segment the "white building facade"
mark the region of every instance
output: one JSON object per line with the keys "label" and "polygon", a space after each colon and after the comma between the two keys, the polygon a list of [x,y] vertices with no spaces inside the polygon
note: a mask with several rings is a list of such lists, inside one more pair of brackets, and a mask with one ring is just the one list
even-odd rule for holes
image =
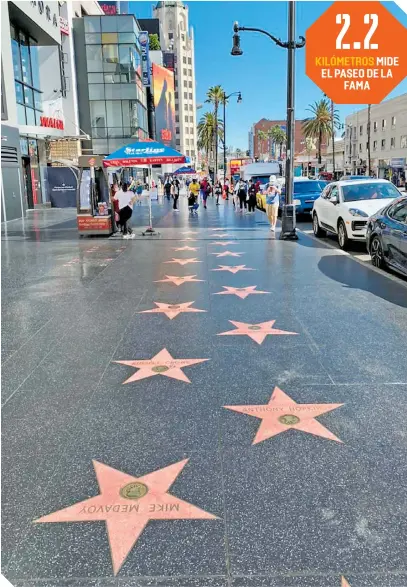
{"label": "white building facade", "polygon": [[[377,105],[372,105],[370,111],[370,129],[371,171],[375,176],[393,179],[397,185],[397,181],[405,179],[407,168],[407,93],[395,98],[387,100]],[[368,116],[368,107],[346,117],[345,152],[345,167],[348,172],[368,174],[367,134]]]}
{"label": "white building facade", "polygon": [[197,160],[197,139],[196,106],[195,62],[194,47],[194,38],[193,29],[189,27],[188,8],[183,2],[171,1],[158,2],[153,11],[153,17],[159,19],[160,27],[160,36],[161,50],[175,53],[175,101],[176,123],[176,148],[191,159],[193,165]]}
{"label": "white building facade", "polygon": [[47,203],[47,167],[52,158],[52,145],[67,143],[66,138],[73,137],[72,143],[76,153],[81,146],[75,138],[79,133],[76,99],[76,84],[73,55],[73,42],[71,31],[72,16],[102,12],[96,1],[76,1],[72,2],[16,0],[1,2],[1,30],[2,94],[2,221],[7,221],[23,217],[28,209]]}

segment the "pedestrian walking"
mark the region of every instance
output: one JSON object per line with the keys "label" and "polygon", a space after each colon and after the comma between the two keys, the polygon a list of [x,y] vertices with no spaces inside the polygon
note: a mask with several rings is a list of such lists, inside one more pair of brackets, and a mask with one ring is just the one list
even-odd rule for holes
{"label": "pedestrian walking", "polygon": [[256,186],[252,180],[249,181],[248,195],[249,199],[248,200],[248,213],[254,213],[256,208],[256,195],[257,191],[256,190]]}
{"label": "pedestrian walking", "polygon": [[215,185],[215,189],[214,189],[216,200],[216,205],[219,206],[219,199],[222,194],[222,186],[220,180],[218,180],[218,181]]}
{"label": "pedestrian walking", "polygon": [[114,199],[118,202],[119,212],[119,220],[123,236],[124,239],[135,238],[135,236],[131,228],[128,223],[132,215],[133,211],[133,206],[136,196],[128,189],[128,185],[124,182],[121,189],[115,194]]}
{"label": "pedestrian walking", "polygon": [[207,199],[208,197],[211,193],[212,189],[209,183],[207,181],[205,190],[203,194],[203,205],[206,210],[207,208]]}
{"label": "pedestrian walking", "polygon": [[278,213],[279,203],[279,198],[281,191],[277,183],[277,179],[275,175],[270,176],[269,185],[266,192],[266,210],[268,219],[270,223],[270,231],[274,232],[276,226]]}
{"label": "pedestrian walking", "polygon": [[178,179],[179,178],[175,178],[173,182],[173,210],[178,212],[177,203],[179,198],[180,190],[180,183]]}
{"label": "pedestrian walking", "polygon": [[167,198],[167,200],[170,200],[172,192],[173,187],[169,179],[168,177],[164,186],[164,192]]}
{"label": "pedestrian walking", "polygon": [[245,182],[242,180],[240,180],[238,185],[238,189],[237,193],[239,202],[239,208],[242,213],[244,206],[244,209],[247,209],[247,190]]}

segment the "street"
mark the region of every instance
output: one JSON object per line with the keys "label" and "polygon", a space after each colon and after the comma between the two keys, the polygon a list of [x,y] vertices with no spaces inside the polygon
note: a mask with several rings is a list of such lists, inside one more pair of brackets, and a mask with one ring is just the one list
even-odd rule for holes
{"label": "street", "polygon": [[131,587],[406,587],[405,550],[406,425],[407,369],[407,281],[375,270],[357,258],[364,250],[344,254],[330,238],[327,242],[310,237],[311,223],[300,220],[298,242],[281,241],[270,232],[265,214],[236,215],[230,200],[216,207],[212,198],[196,217],[189,217],[186,199],[182,197],[178,214],[167,201],[152,206],[157,237],[140,236],[148,221],[148,206],[134,206],[135,240],[78,238],[73,210],[33,211],[25,221],[10,222],[2,233],[3,573],[15,587]]}

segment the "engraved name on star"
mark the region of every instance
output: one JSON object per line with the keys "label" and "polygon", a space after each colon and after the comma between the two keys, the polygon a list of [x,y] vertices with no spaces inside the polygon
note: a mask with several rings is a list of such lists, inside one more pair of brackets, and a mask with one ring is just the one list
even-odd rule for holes
{"label": "engraved name on star", "polygon": [[268,335],[297,335],[298,333],[281,330],[273,328],[275,320],[253,324],[229,320],[237,329],[224,332],[218,334],[218,336],[225,336],[246,335],[259,344],[262,344]]}
{"label": "engraved name on star", "polygon": [[212,255],[216,255],[217,258],[221,257],[225,257],[229,256],[234,257],[239,257],[245,253],[243,252],[239,252],[225,251],[223,252],[211,253]]}
{"label": "engraved name on star", "polygon": [[256,269],[246,267],[246,265],[228,266],[223,265],[219,265],[217,269],[212,269],[212,271],[227,271],[232,273],[235,274],[240,271],[252,271]]}
{"label": "engraved name on star", "polygon": [[218,519],[216,516],[167,492],[189,460],[185,459],[140,477],[133,476],[94,460],[93,464],[100,491],[99,495],[84,500],[35,520],[34,523],[47,523],[105,521],[110,548],[114,576],[118,573],[125,560],[150,520],[167,520]]}
{"label": "engraved name on star", "polygon": [[239,288],[227,286],[222,286],[226,291],[216,292],[212,295],[235,295],[240,298],[244,299],[253,294],[268,294],[271,292],[256,290],[257,286],[250,286],[243,288]]}
{"label": "engraved name on star", "polygon": [[256,444],[291,429],[297,430],[305,432],[341,443],[342,441],[315,419],[316,417],[333,410],[342,406],[344,404],[298,404],[283,391],[276,386],[267,405],[247,405],[223,406],[227,409],[235,411],[244,414],[256,417],[262,420],[252,444]]}
{"label": "engraved name on star", "polygon": [[190,275],[182,277],[175,276],[169,275],[165,275],[165,279],[155,281],[155,283],[172,283],[177,286],[179,286],[185,283],[196,282],[203,282],[204,280],[199,279],[195,279],[197,275]]}
{"label": "engraved name on star", "polygon": [[179,247],[173,247],[173,250],[178,251],[195,251],[195,252],[200,248],[198,247],[192,247],[185,245],[187,246]]}
{"label": "engraved name on star", "polygon": [[178,258],[172,258],[172,260],[164,262],[166,264],[175,264],[184,265],[196,263],[202,263],[196,258],[184,258],[186,259]]}
{"label": "engraved name on star", "polygon": [[139,312],[140,313],[163,313],[171,320],[173,319],[181,313],[188,313],[207,312],[203,310],[190,307],[196,302],[192,301],[193,302],[189,302],[178,304],[169,304],[157,302],[154,302],[157,307],[152,309]]}
{"label": "engraved name on star", "polygon": [[169,352],[165,348],[156,355],[150,359],[144,360],[126,360],[114,361],[115,363],[136,368],[139,370],[122,383],[127,384],[147,378],[159,375],[190,383],[192,383],[182,370],[183,368],[208,361],[210,359],[177,359],[171,356]]}

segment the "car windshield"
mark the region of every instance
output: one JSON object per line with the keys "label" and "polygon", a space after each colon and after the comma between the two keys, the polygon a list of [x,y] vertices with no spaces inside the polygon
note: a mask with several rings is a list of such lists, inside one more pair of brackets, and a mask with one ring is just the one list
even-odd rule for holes
{"label": "car windshield", "polygon": [[328,183],[329,182],[323,181],[313,181],[312,180],[308,181],[294,182],[294,194],[307,194],[317,192],[322,192]]}
{"label": "car windshield", "polygon": [[344,202],[348,202],[365,200],[384,199],[389,199],[401,196],[396,188],[390,183],[379,183],[374,182],[368,183],[342,186],[343,198]]}

